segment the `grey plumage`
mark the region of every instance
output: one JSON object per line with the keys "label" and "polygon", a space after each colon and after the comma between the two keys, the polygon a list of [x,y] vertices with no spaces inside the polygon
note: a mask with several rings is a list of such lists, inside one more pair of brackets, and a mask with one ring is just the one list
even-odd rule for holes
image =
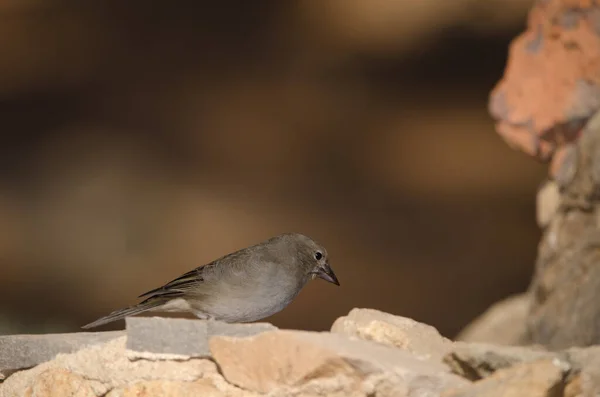
{"label": "grey plumage", "polygon": [[287,233],[272,238],[263,242],[227,255],[192,270],[158,288],[149,291],[139,296],[146,298],[137,305],[117,310],[81,328],[88,329],[148,311],[179,312],[192,312],[197,318],[219,320],[227,322],[248,322],[260,320],[282,310],[293,300],[308,281],[318,277],[339,286],[337,278],[329,264],[327,250],[308,236],[296,233]]}

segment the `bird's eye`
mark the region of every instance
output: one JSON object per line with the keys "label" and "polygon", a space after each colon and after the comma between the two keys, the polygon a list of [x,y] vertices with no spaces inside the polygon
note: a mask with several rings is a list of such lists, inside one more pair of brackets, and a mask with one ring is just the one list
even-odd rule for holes
{"label": "bird's eye", "polygon": [[318,250],[315,254],[315,259],[317,260],[321,260],[323,256],[324,255],[320,252]]}

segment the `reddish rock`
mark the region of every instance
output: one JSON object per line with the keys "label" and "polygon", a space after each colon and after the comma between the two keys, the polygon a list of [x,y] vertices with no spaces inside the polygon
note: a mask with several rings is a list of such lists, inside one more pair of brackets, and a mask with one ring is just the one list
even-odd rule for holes
{"label": "reddish rock", "polygon": [[[508,61],[504,75],[490,95],[489,111],[497,121],[497,131],[511,147],[518,149],[542,161],[551,161],[555,153],[565,144],[576,139],[583,125],[600,106],[600,8],[594,0],[538,0],[530,11],[527,24],[527,30],[515,39],[510,46]],[[559,166],[553,163],[550,173],[554,173]],[[561,161],[559,155],[555,161]]]}

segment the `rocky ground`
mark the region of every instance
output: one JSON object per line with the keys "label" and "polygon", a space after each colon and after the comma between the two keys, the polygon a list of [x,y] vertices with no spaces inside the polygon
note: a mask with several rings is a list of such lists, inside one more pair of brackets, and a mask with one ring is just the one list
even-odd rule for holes
{"label": "rocky ground", "polygon": [[[465,335],[462,341],[452,341],[440,335],[434,327],[413,320],[370,309],[354,309],[347,316],[336,319],[329,332],[313,332],[279,329],[267,323],[231,324],[198,320],[159,318],[128,318],[125,331],[81,333],[36,336],[26,335],[0,337],[0,373],[4,380],[0,387],[0,396],[55,397],[229,396],[378,396],[529,396],[592,396],[600,394],[600,348],[596,347],[551,351],[539,347],[507,346],[508,340],[496,344],[468,341],[470,337]],[[511,316],[512,304],[507,306],[505,321],[498,321],[496,306],[468,331],[473,335],[492,324],[509,329],[516,322]]]}

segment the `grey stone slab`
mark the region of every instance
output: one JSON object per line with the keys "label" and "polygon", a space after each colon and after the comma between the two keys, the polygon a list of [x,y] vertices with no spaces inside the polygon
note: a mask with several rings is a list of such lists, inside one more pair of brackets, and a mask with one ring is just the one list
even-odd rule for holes
{"label": "grey stone slab", "polygon": [[108,341],[124,335],[124,331],[114,331],[110,332],[94,332],[59,334],[23,335],[14,335],[0,336],[0,381],[14,372],[20,370],[33,367],[41,363],[51,360],[59,353],[71,353],[91,345],[104,343]]}
{"label": "grey stone slab", "polygon": [[128,317],[126,321],[127,343],[126,341],[127,356],[131,359],[184,359],[206,357],[210,357],[209,340],[212,336],[251,336],[263,332],[278,329],[269,323],[237,324],[203,320],[154,317]]}

